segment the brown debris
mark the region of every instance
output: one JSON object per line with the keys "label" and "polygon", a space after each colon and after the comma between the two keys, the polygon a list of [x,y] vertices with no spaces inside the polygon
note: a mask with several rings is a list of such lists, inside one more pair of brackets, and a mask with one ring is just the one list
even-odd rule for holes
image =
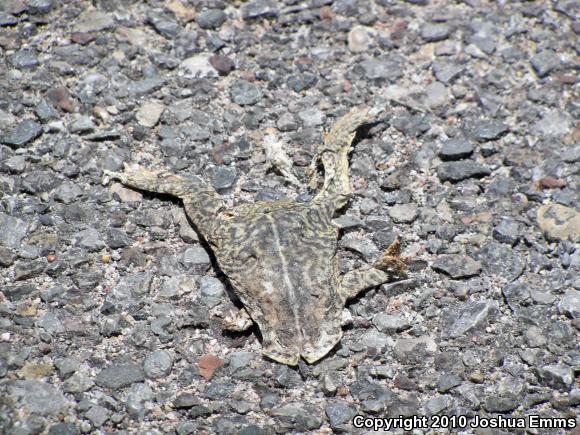
{"label": "brown debris", "polygon": [[212,378],[215,371],[224,365],[224,361],[218,357],[213,355],[209,354],[202,357],[198,360],[198,365],[199,373],[207,382]]}

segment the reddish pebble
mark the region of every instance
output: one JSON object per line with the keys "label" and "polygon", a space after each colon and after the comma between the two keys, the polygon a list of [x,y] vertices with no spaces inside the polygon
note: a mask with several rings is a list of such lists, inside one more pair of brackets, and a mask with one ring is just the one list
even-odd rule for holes
{"label": "reddish pebble", "polygon": [[224,365],[224,361],[218,357],[211,355],[205,355],[198,360],[198,367],[200,375],[207,381],[208,381],[212,378],[215,371]]}

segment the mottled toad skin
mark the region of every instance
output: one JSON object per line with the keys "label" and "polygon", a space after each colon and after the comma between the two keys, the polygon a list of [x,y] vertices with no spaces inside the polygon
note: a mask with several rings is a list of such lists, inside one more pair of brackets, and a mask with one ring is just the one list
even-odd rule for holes
{"label": "mottled toad skin", "polygon": [[321,161],[324,168],[324,185],[318,194],[308,203],[286,200],[246,204],[227,209],[218,193],[205,183],[164,172],[139,171],[128,173],[104,172],[109,176],[137,189],[174,195],[182,199],[187,213],[197,229],[210,245],[222,270],[229,279],[249,316],[259,327],[263,337],[263,354],[274,360],[289,365],[296,365],[301,357],[311,364],[324,357],[342,338],[341,317],[346,301],[364,289],[397,279],[404,276],[404,261],[399,255],[398,239],[374,265],[351,271],[341,277],[338,272],[336,256],[338,230],[331,221],[337,211],[346,204],[351,194],[348,172],[348,153],[357,128],[373,119],[368,109],[353,109],[336,123],[326,136],[312,166]]}

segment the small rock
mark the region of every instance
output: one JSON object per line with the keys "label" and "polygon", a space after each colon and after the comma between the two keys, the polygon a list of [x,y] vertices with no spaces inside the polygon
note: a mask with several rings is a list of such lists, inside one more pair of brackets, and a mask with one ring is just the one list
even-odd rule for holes
{"label": "small rock", "polygon": [[237,172],[235,167],[223,166],[219,166],[212,169],[210,174],[210,178],[212,186],[217,190],[222,190],[231,188],[235,183],[237,179]]}
{"label": "small rock", "polygon": [[407,319],[400,315],[391,315],[384,313],[379,313],[373,317],[372,322],[380,332],[387,333],[399,332],[410,328],[411,326],[410,322]]}
{"label": "small rock", "polygon": [[403,73],[403,69],[400,63],[396,59],[388,58],[373,58],[360,62],[355,68],[355,72],[370,80],[375,80],[380,81],[384,80],[392,82],[401,77]]}
{"label": "small rock", "polygon": [[501,121],[494,119],[480,119],[470,122],[466,127],[466,134],[471,138],[479,142],[483,142],[497,139],[509,131],[509,127]]}
{"label": "small rock", "polygon": [[448,104],[450,97],[449,92],[446,86],[440,82],[436,81],[425,87],[424,91],[425,95],[423,102],[427,107],[432,109]]}
{"label": "small rock", "polygon": [[17,125],[7,134],[0,138],[0,143],[2,143],[17,148],[21,147],[31,142],[42,134],[42,128],[40,124],[31,119],[26,119]]}
{"label": "small rock", "polygon": [[126,387],[137,382],[143,382],[145,378],[143,370],[139,364],[114,364],[100,371],[95,379],[95,383],[99,386],[116,390]]}
{"label": "small rock", "polygon": [[194,77],[199,78],[212,77],[216,77],[219,70],[211,63],[211,59],[216,56],[211,56],[208,54],[197,54],[186,59],[182,61],[180,66],[185,69]]}
{"label": "small rock", "polygon": [[348,37],[348,46],[352,53],[359,53],[364,52],[369,50],[373,44],[376,36],[376,30],[370,27],[365,26],[357,25],[349,32]]}
{"label": "small rock", "polygon": [[0,245],[10,248],[17,249],[21,248],[21,242],[28,232],[28,226],[26,222],[17,218],[0,212]]}
{"label": "small rock", "polygon": [[553,50],[547,49],[536,54],[531,60],[531,64],[537,75],[541,78],[545,77],[553,71],[557,69],[560,64],[560,58]]}
{"label": "small rock", "polygon": [[470,156],[473,152],[473,146],[471,142],[465,139],[462,138],[458,139],[452,139],[447,141],[443,144],[439,153],[440,158],[445,161],[450,161],[463,159]]}
{"label": "small rock", "polygon": [[242,6],[242,16],[244,20],[250,20],[258,18],[274,18],[278,16],[278,3],[273,0],[253,0],[246,3]]}
{"label": "small rock", "polygon": [[453,400],[450,396],[446,395],[442,395],[428,400],[425,406],[426,413],[429,415],[436,415],[449,408],[452,406]]}
{"label": "small rock", "polygon": [[304,127],[314,127],[319,126],[324,124],[326,119],[324,113],[320,110],[314,107],[312,107],[305,110],[301,111],[297,114],[301,121]]}
{"label": "small rock", "polygon": [[21,173],[25,171],[26,165],[26,157],[23,155],[16,155],[8,159],[3,162],[3,166],[11,173]]}
{"label": "small rock", "polygon": [[222,10],[218,9],[210,9],[201,12],[195,19],[196,23],[203,29],[215,29],[219,27],[224,23],[226,19],[226,14]]}
{"label": "small rock", "polygon": [[27,70],[35,68],[41,64],[35,51],[27,49],[23,49],[16,52],[12,55],[11,60],[12,65],[16,68],[22,70]]}
{"label": "small rock", "polygon": [[229,57],[225,55],[216,54],[209,57],[209,62],[213,68],[217,71],[220,76],[226,76],[235,69],[235,64],[233,60]]}
{"label": "small rock", "polygon": [[569,289],[561,298],[559,302],[558,307],[560,313],[572,318],[575,319],[580,317],[580,291],[573,289]]}
{"label": "small rock", "polygon": [[62,392],[53,386],[45,382],[34,380],[19,380],[8,386],[9,396],[15,399],[19,402],[20,409],[25,409],[32,413],[45,416],[56,415],[64,410],[67,406],[67,402]]}
{"label": "small rock", "polygon": [[442,272],[450,276],[454,279],[460,279],[478,275],[480,274],[482,267],[480,262],[474,260],[470,257],[466,255],[454,254],[451,254],[438,257],[431,267],[438,272]]}
{"label": "small rock", "polygon": [[136,97],[140,97],[151,93],[157,90],[162,87],[165,83],[165,79],[161,78],[148,78],[142,80],[130,82],[127,87],[127,91],[132,95]]}
{"label": "small rock", "polygon": [[89,133],[94,131],[95,127],[90,117],[86,116],[79,116],[75,121],[70,127],[70,131],[73,133],[84,134]]}
{"label": "small rock", "polygon": [[440,393],[444,393],[462,384],[462,378],[454,374],[444,374],[439,378],[438,385],[438,390]]}
{"label": "small rock", "polygon": [[442,162],[437,168],[437,174],[441,181],[446,181],[457,182],[471,178],[480,178],[491,174],[491,170],[485,165],[469,160],[463,161]]}
{"label": "small rock", "polygon": [[208,253],[203,247],[199,246],[195,246],[186,249],[182,255],[180,261],[184,266],[189,267],[197,266],[201,265],[209,267],[210,263],[210,259]]}
{"label": "small rock", "polygon": [[109,418],[110,414],[110,411],[103,407],[99,405],[94,405],[85,413],[85,417],[92,422],[94,427],[97,428],[101,427]]}
{"label": "small rock", "polygon": [[569,240],[573,242],[580,240],[580,212],[572,208],[557,204],[549,204],[540,206],[537,212],[537,220],[540,228],[548,239],[553,240]]}
{"label": "small rock", "polygon": [[552,138],[566,135],[570,131],[572,124],[572,119],[568,113],[558,110],[550,110],[545,112],[539,122],[536,122],[531,129],[532,133],[538,136]]}
{"label": "small rock", "polygon": [[397,204],[390,208],[388,213],[392,220],[396,223],[402,223],[409,224],[415,221],[418,216],[418,212],[416,204],[406,203],[408,204]]}
{"label": "small rock", "polygon": [[201,296],[207,298],[221,298],[225,293],[225,287],[223,283],[218,279],[214,277],[210,277],[204,276],[200,281],[200,288]]}
{"label": "small rock", "polygon": [[340,429],[344,430],[350,427],[350,424],[352,420],[357,413],[357,411],[355,407],[347,402],[343,401],[336,401],[328,404],[325,409],[326,414],[329,420],[330,425],[333,430],[337,430]]}
{"label": "small rock", "polygon": [[146,375],[149,379],[157,379],[169,375],[171,372],[173,364],[173,359],[171,355],[166,351],[162,350],[158,350],[150,354],[144,359],[143,366],[144,371]]}
{"label": "small rock", "polygon": [[430,42],[434,42],[444,40],[448,38],[451,32],[449,25],[442,23],[426,23],[421,30],[421,36],[425,41]]}
{"label": "small rock", "polygon": [[274,408],[271,412],[272,417],[276,420],[282,431],[288,431],[292,430],[298,432],[311,433],[320,427],[322,422],[315,411],[305,404],[292,402]]}
{"label": "small rock", "polygon": [[86,249],[90,252],[98,251],[105,247],[105,243],[102,238],[100,234],[95,228],[89,228],[78,233],[75,238],[75,244]]}
{"label": "small rock", "polygon": [[37,106],[35,112],[38,117],[42,122],[46,122],[59,117],[59,113],[56,110],[47,100],[43,98]]}
{"label": "small rock", "polygon": [[457,338],[481,326],[493,314],[499,312],[499,305],[497,301],[493,300],[482,300],[484,301],[472,302],[467,302],[460,308],[458,313],[450,318],[452,322],[450,327],[443,331],[443,335],[452,338]]}
{"label": "small rock", "polygon": [[83,190],[75,183],[67,182],[62,184],[55,189],[53,194],[53,198],[57,201],[67,204],[71,203],[78,199],[83,194]]}
{"label": "small rock", "polygon": [[158,122],[166,106],[156,102],[144,102],[140,107],[136,114],[136,118],[139,124],[145,127],[151,128],[155,126]]}
{"label": "small rock", "polygon": [[542,384],[561,390],[569,390],[574,381],[574,373],[571,367],[559,364],[555,364],[553,365],[548,365],[535,369],[535,371]]}
{"label": "small rock", "polygon": [[492,240],[484,245],[477,254],[478,259],[482,262],[485,271],[490,275],[496,275],[512,281],[521,275],[524,269],[525,263],[515,251],[505,245]]}
{"label": "small rock", "polygon": [[199,373],[207,382],[212,378],[215,371],[224,365],[224,361],[220,358],[213,355],[206,355],[198,359],[198,367]]}
{"label": "small rock", "polygon": [[77,21],[73,28],[73,31],[81,33],[99,32],[114,27],[115,23],[114,19],[111,15],[104,12],[98,11],[87,11],[80,16]]}
{"label": "small rock", "polygon": [[245,352],[234,352],[229,355],[229,365],[230,369],[234,372],[240,369],[248,366],[252,361],[256,359],[257,355],[252,352]]}
{"label": "small rock", "polygon": [[504,219],[494,228],[492,233],[494,238],[500,242],[508,244],[512,246],[516,244],[519,238],[519,224],[515,220],[508,218]]}
{"label": "small rock", "polygon": [[230,95],[231,99],[235,104],[244,105],[253,105],[262,99],[263,94],[260,88],[256,84],[243,80],[236,80],[230,89]]}

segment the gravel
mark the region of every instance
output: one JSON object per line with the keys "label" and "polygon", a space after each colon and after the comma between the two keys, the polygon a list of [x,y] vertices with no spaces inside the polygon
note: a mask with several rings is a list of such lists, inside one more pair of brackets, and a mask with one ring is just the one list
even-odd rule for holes
{"label": "gravel", "polygon": [[[575,2],[437,2],[425,0],[202,1],[79,1],[29,0],[0,2],[0,433],[30,434],[129,433],[234,433],[243,434],[354,433],[353,416],[376,417],[420,416],[515,417],[535,415],[577,419],[579,402],[577,337],[580,326],[580,204],[578,172],[577,38]],[[262,338],[255,328],[239,333],[226,332],[221,324],[242,306],[207,245],[187,220],[180,200],[101,183],[102,171],[141,166],[201,178],[218,189],[228,205],[282,198],[311,199],[309,164],[330,124],[355,105],[382,109],[376,122],[358,132],[351,155],[353,198],[334,222],[342,233],[335,264],[341,273],[376,262],[398,233],[409,266],[405,283],[370,289],[347,304],[342,342],[318,363],[286,367],[261,356]],[[265,158],[264,136],[276,136],[298,183],[288,183]]]}

